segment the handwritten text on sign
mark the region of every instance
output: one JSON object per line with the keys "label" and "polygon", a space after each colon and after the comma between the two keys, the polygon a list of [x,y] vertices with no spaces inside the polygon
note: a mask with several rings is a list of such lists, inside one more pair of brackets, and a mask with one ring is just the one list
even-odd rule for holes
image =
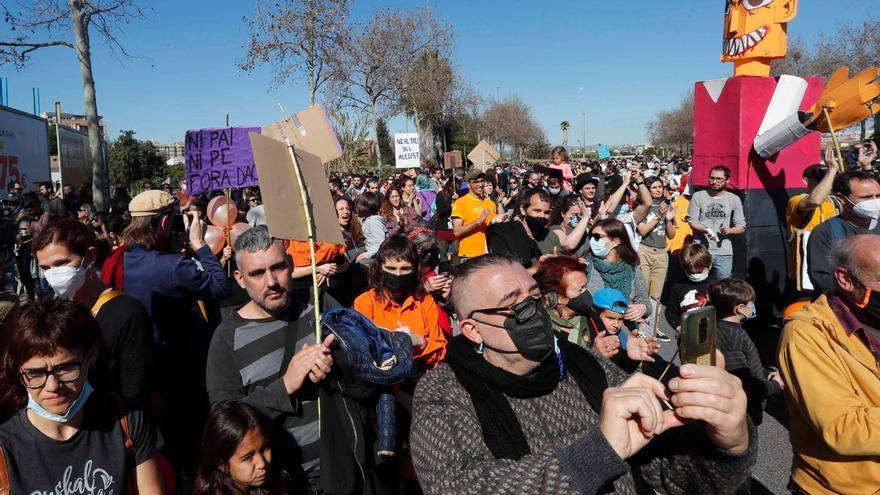
{"label": "handwritten text on sign", "polygon": [[258,184],[258,179],[248,132],[260,132],[260,127],[230,127],[209,129],[191,130],[186,132],[184,152],[186,172],[187,190],[188,194],[199,194],[221,189],[246,187]]}
{"label": "handwritten text on sign", "polygon": [[395,147],[395,164],[396,168],[409,168],[421,166],[419,142],[419,137],[418,133],[400,133],[394,135]]}

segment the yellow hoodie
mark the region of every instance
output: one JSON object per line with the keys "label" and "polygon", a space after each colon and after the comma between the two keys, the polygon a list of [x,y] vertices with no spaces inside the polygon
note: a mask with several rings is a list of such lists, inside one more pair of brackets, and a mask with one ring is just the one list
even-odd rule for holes
{"label": "yellow hoodie", "polygon": [[823,295],[787,319],[778,349],[780,372],[786,385],[785,392],[790,418],[790,439],[793,449],[792,477],[801,488],[811,494],[880,494],[880,367],[875,357],[856,332],[848,334],[831,309],[827,296]]}

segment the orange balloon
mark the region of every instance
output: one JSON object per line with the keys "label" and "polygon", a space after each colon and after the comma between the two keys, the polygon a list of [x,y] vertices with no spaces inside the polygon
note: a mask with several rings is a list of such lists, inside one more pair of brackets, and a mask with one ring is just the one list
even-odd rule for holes
{"label": "orange balloon", "polygon": [[209,225],[206,230],[205,237],[205,241],[206,243],[214,254],[220,253],[224,248],[226,237],[222,229],[213,225]]}
{"label": "orange balloon", "polygon": [[208,205],[207,212],[208,218],[211,223],[219,227],[226,227],[234,223],[238,215],[238,211],[234,202],[224,196],[217,196],[210,201]]}
{"label": "orange balloon", "polygon": [[230,233],[230,245],[234,246],[239,236],[251,228],[250,224],[238,222],[231,226]]}

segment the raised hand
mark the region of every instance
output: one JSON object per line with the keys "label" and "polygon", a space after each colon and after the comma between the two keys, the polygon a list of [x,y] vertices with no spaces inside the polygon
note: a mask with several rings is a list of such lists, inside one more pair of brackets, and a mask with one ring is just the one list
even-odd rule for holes
{"label": "raised hand", "polygon": [[659,399],[669,400],[664,385],[654,378],[638,373],[633,375],[619,387],[609,387],[603,394],[603,401],[599,422],[599,428],[608,443],[622,459],[627,459],[647,445],[653,437],[671,428],[682,424],[671,411],[664,411],[660,404]]}
{"label": "raised hand", "polygon": [[675,406],[675,415],[682,420],[704,420],[707,435],[717,446],[734,454],[742,453],[748,448],[749,438],[746,417],[747,398],[739,379],[724,370],[724,356],[716,349],[716,366],[700,366],[692,364],[683,365],[680,370],[680,376],[669,381],[669,388],[673,394],[670,402]]}

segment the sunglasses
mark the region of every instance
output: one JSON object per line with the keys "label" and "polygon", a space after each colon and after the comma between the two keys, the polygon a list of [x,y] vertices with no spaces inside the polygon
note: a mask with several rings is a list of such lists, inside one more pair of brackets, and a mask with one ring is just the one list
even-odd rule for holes
{"label": "sunglasses", "polygon": [[610,236],[602,234],[594,233],[589,235],[589,237],[593,240],[597,242],[602,239],[607,238]]}

